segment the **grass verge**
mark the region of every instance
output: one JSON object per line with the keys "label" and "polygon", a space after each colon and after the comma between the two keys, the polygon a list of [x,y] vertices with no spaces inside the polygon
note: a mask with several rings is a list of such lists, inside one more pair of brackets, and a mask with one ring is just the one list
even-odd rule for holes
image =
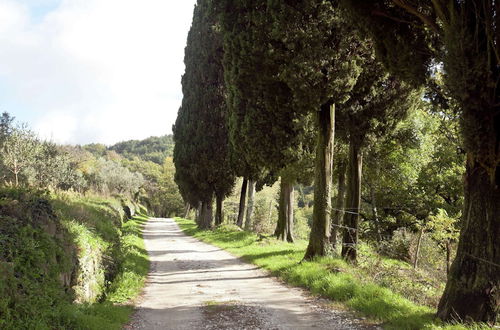
{"label": "grass verge", "polygon": [[71,305],[64,311],[63,315],[72,321],[71,328],[86,330],[115,329],[122,329],[124,324],[128,322],[133,311],[133,306],[127,303],[139,295],[144,285],[149,268],[149,261],[147,252],[144,245],[141,232],[141,226],[147,221],[148,217],[144,215],[139,214],[123,224],[120,244],[121,262],[116,276],[110,285],[104,301],[100,303],[91,304]]}
{"label": "grass verge", "polygon": [[433,308],[419,305],[384,287],[375,283],[368,278],[363,278],[356,267],[348,264],[341,259],[329,257],[319,258],[309,262],[301,262],[307,245],[306,241],[300,241],[294,244],[278,241],[273,238],[264,238],[253,233],[242,231],[230,226],[222,226],[212,231],[199,230],[193,221],[180,218],[174,218],[182,230],[189,235],[224,249],[241,258],[271,272],[274,275],[293,285],[308,288],[311,292],[341,303],[353,310],[376,321],[381,322],[385,329],[487,329],[488,327],[478,325],[444,324],[434,317],[435,312]]}
{"label": "grass verge", "polygon": [[74,193],[53,193],[24,189],[0,188],[0,329],[120,329],[129,319],[133,308],[125,303],[137,296],[143,286],[149,267],[149,262],[141,235],[141,226],[148,218],[142,214],[131,219],[125,218],[122,203],[119,199],[96,196],[84,196]]}

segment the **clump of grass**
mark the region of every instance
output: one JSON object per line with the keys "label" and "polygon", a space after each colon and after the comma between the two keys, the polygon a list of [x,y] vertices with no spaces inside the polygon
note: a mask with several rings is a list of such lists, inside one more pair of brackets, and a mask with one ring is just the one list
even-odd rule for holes
{"label": "clump of grass", "polygon": [[224,249],[238,256],[267,270],[291,284],[309,289],[311,292],[341,303],[358,312],[382,324],[386,329],[478,329],[487,328],[480,325],[467,326],[459,324],[444,324],[435,318],[435,309],[415,303],[388,288],[375,283],[370,276],[366,276],[358,267],[349,264],[338,258],[328,257],[318,258],[312,261],[302,261],[307,243],[303,241],[292,244],[260,236],[249,232],[238,230],[231,226],[222,226],[212,231],[205,231],[197,229],[193,221],[176,217],[176,221],[185,233]]}

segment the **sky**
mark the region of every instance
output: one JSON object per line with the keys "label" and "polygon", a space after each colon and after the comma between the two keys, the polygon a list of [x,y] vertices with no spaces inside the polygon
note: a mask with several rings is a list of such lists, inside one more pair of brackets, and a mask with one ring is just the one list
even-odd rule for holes
{"label": "sky", "polygon": [[17,121],[26,123],[42,138],[61,143],[81,144],[92,143],[102,143],[110,145],[120,141],[169,134],[182,99],[181,78],[184,71],[183,57],[188,31],[191,23],[195,0],[0,0],[0,112],[9,112]]}

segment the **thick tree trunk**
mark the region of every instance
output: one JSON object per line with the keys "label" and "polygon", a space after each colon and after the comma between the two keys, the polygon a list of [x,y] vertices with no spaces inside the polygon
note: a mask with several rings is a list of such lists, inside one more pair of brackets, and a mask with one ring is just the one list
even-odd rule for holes
{"label": "thick tree trunk", "polygon": [[469,155],[465,177],[465,199],[461,233],[456,257],[451,267],[446,287],[438,307],[438,317],[447,320],[473,320],[494,323],[498,317],[500,302],[500,165],[496,169],[495,178],[491,177],[484,168]]}
{"label": "thick tree trunk", "polygon": [[213,218],[213,213],[212,200],[208,200],[210,201],[203,202],[202,205],[200,217],[200,221],[198,225],[199,229],[210,229],[212,228]]}
{"label": "thick tree trunk", "polygon": [[248,182],[246,178],[244,178],[242,184],[240,197],[239,208],[237,223],[236,223],[240,228],[241,226],[242,228],[244,219],[246,207],[246,196],[247,186]]}
{"label": "thick tree trunk", "polygon": [[331,248],[330,243],[330,236],[331,228],[330,224],[331,212],[332,161],[333,153],[334,136],[335,104],[325,104],[317,114],[317,120],[318,134],[316,150],[315,181],[313,219],[309,242],[304,258],[306,260],[311,259],[316,256],[326,256]]}
{"label": "thick tree trunk", "polygon": [[347,162],[344,158],[338,162],[338,192],[335,209],[333,212],[331,232],[330,240],[334,251],[336,250],[338,242],[338,235],[340,227],[343,223],[345,202],[346,180],[345,180],[347,168]]}
{"label": "thick tree trunk", "polygon": [[347,201],[346,206],[347,212],[344,218],[344,223],[345,227],[343,231],[343,238],[342,255],[347,261],[356,262],[357,256],[358,230],[359,216],[361,200],[361,187],[362,165],[362,154],[358,143],[352,141],[350,142],[349,163],[349,169],[347,189]]}
{"label": "thick tree trunk", "polygon": [[223,220],[223,201],[224,197],[221,195],[217,195],[216,198],[216,208],[215,225],[218,226],[222,224]]}
{"label": "thick tree trunk", "polygon": [[190,210],[190,208],[191,208],[189,203],[185,203],[184,219],[185,218],[186,220],[189,214]]}
{"label": "thick tree trunk", "polygon": [[245,225],[244,229],[249,231],[253,229],[253,222],[252,222],[254,206],[255,188],[255,181],[253,180],[249,180],[248,185],[248,203],[246,213]]}
{"label": "thick tree trunk", "polygon": [[294,208],[293,210],[294,192],[293,184],[287,181],[282,178],[280,184],[280,192],[279,211],[278,222],[274,234],[279,240],[286,240],[289,242],[294,242],[293,234]]}

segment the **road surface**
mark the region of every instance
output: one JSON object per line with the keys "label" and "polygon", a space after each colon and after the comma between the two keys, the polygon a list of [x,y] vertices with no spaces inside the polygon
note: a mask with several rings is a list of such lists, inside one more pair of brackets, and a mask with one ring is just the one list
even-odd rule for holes
{"label": "road surface", "polygon": [[143,232],[146,246],[151,260],[151,268],[143,294],[136,304],[137,309],[132,321],[126,328],[131,329],[184,329],[188,330],[205,329],[323,329],[377,329],[347,312],[330,309],[324,300],[311,297],[303,290],[287,286],[255,266],[244,262],[225,251],[184,234],[173,219],[152,218],[146,224]]}

